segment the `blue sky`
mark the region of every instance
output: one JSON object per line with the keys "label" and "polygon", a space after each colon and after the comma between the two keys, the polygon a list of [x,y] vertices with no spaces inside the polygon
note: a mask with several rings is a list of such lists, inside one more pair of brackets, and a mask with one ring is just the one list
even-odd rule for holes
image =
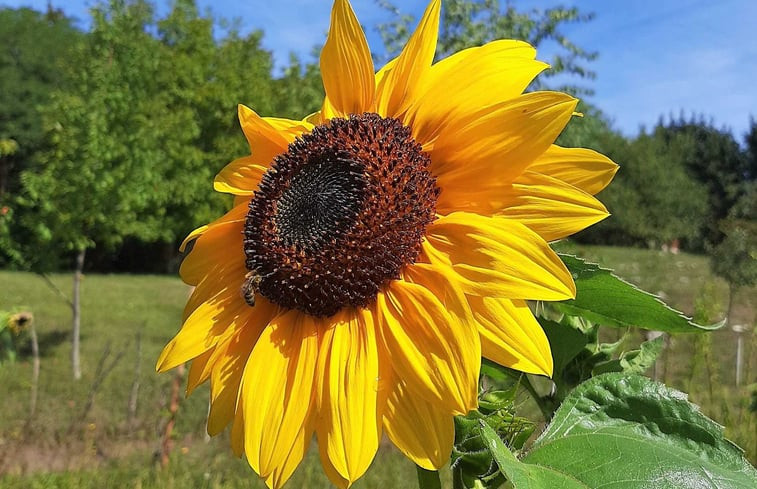
{"label": "blue sky", "polygon": [[[636,135],[641,125],[652,126],[661,115],[702,114],[713,120],[716,125],[731,128],[739,139],[748,127],[750,114],[757,118],[757,46],[757,1],[751,0],[562,0],[512,0],[519,9],[554,6],[559,3],[578,6],[583,12],[594,12],[597,16],[592,22],[565,27],[563,31],[569,38],[586,49],[599,51],[600,58],[591,65],[598,77],[591,85],[596,93],[587,99],[610,116],[616,128],[628,135]],[[260,28],[265,31],[264,46],[273,52],[278,67],[286,63],[290,51],[308,59],[314,45],[322,43],[328,28],[330,0],[243,0],[198,0],[202,9],[209,8],[215,15],[240,19],[243,32]],[[382,47],[374,26],[389,17],[373,0],[351,0],[359,18],[366,28],[369,42],[375,51]],[[53,5],[78,18],[82,27],[87,27],[87,8],[93,0],[53,0]],[[428,0],[394,0],[405,11],[419,16]],[[45,8],[48,0],[0,0],[0,5]],[[158,0],[159,12],[165,12],[170,4],[169,0]],[[552,54],[547,46],[540,54],[541,59],[549,59]]]}

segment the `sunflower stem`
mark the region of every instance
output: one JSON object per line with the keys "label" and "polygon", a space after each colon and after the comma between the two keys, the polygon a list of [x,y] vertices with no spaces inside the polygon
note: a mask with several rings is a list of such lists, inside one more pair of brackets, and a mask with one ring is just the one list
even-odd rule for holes
{"label": "sunflower stem", "polygon": [[427,470],[421,467],[416,465],[419,487],[421,489],[441,489],[441,485],[438,471],[433,471]]}

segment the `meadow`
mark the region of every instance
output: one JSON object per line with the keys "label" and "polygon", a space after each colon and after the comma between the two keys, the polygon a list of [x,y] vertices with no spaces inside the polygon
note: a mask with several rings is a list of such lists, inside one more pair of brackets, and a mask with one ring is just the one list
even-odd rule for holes
{"label": "meadow", "polygon": [[[191,487],[220,488],[264,488],[243,460],[235,459],[228,448],[228,434],[209,440],[204,434],[204,420],[207,413],[207,389],[206,385],[180,404],[172,437],[174,445],[167,467],[159,468],[161,437],[169,419],[170,389],[176,373],[156,374],[153,365],[161,349],[179,327],[179,317],[190,288],[171,276],[86,275],[82,287],[82,379],[76,383],[71,379],[69,333],[71,321],[69,306],[37,275],[0,270],[0,310],[24,308],[34,313],[41,357],[36,411],[30,412],[32,365],[30,347],[22,343],[18,361],[0,365],[2,404],[0,420],[0,488],[76,488],[115,487],[154,488]],[[729,327],[708,335],[673,337],[649,375],[687,392],[705,413],[726,426],[727,436],[745,449],[752,464],[757,462],[757,417],[749,409],[751,383],[757,373],[757,337],[751,329],[744,335],[743,385],[735,385],[736,333]],[[723,319],[728,302],[728,285],[711,273],[707,257],[625,248],[565,245],[564,249],[614,269],[620,276],[663,298],[671,305],[705,323]],[[416,487],[413,465],[387,444],[356,488],[390,487],[395,488]],[[288,487],[323,488],[330,487],[319,465],[316,450],[312,450]],[[729,324],[753,325],[757,308],[757,289],[738,290]],[[608,339],[624,339],[630,347],[643,339],[639,331],[608,330]],[[52,282],[63,291],[70,290],[71,274],[53,274]],[[135,406],[133,394],[135,383],[139,386]],[[534,409],[524,400],[522,410]]]}

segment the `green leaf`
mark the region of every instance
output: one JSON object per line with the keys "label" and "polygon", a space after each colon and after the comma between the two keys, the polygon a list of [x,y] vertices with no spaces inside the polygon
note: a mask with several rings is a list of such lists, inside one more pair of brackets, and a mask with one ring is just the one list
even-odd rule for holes
{"label": "green leaf", "polygon": [[543,466],[523,464],[510,451],[500,439],[492,428],[482,421],[480,427],[481,435],[500,470],[516,489],[589,489],[586,485],[567,475]]}
{"label": "green leaf", "polygon": [[570,326],[558,323],[542,318],[538,318],[539,322],[546,334],[549,341],[553,358],[554,372],[562,372],[572,359],[573,360],[584,348],[589,342],[589,337],[582,332]]}
{"label": "green leaf", "polygon": [[591,379],[574,390],[556,412],[552,422],[523,459],[524,463],[548,468],[573,477],[590,487],[606,487],[629,489],[661,488],[750,489],[757,487],[757,472],[745,459],[741,450],[724,437],[722,427],[699,412],[698,408],[687,401],[686,395],[642,376],[611,373]]}
{"label": "green leaf", "polygon": [[619,359],[610,361],[596,365],[593,370],[592,375],[595,376],[605,373],[614,372],[621,372],[637,374],[643,374],[647,370],[654,365],[656,359],[661,352],[664,346],[664,337],[658,337],[640,344],[640,349],[624,352]]}
{"label": "green leaf", "polygon": [[576,316],[581,316],[591,321],[602,325],[622,328],[633,327],[675,333],[685,333],[700,332],[718,329],[723,323],[707,326],[698,325],[679,312],[669,307],[656,297],[615,276],[611,271],[571,255],[560,254],[561,258],[571,272],[576,283],[577,293],[576,299],[552,303],[563,313]]}
{"label": "green leaf", "polygon": [[505,387],[510,387],[518,384],[523,373],[515,371],[497,364],[485,358],[482,357],[481,374],[486,376],[493,380],[498,386]]}

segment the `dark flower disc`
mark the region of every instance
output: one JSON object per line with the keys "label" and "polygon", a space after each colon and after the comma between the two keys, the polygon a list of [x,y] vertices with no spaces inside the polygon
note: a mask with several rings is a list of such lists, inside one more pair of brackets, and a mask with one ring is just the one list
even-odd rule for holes
{"label": "dark flower disc", "polygon": [[286,308],[300,310],[317,317],[331,316],[345,306],[363,307],[372,302],[386,281],[399,278],[400,268],[417,260],[426,227],[435,219],[435,205],[439,192],[429,168],[431,160],[412,137],[409,129],[396,120],[367,113],[344,119],[334,119],[291,143],[286,153],[277,156],[262,180],[250,203],[245,225],[244,248],[248,273],[245,296],[256,292]]}

